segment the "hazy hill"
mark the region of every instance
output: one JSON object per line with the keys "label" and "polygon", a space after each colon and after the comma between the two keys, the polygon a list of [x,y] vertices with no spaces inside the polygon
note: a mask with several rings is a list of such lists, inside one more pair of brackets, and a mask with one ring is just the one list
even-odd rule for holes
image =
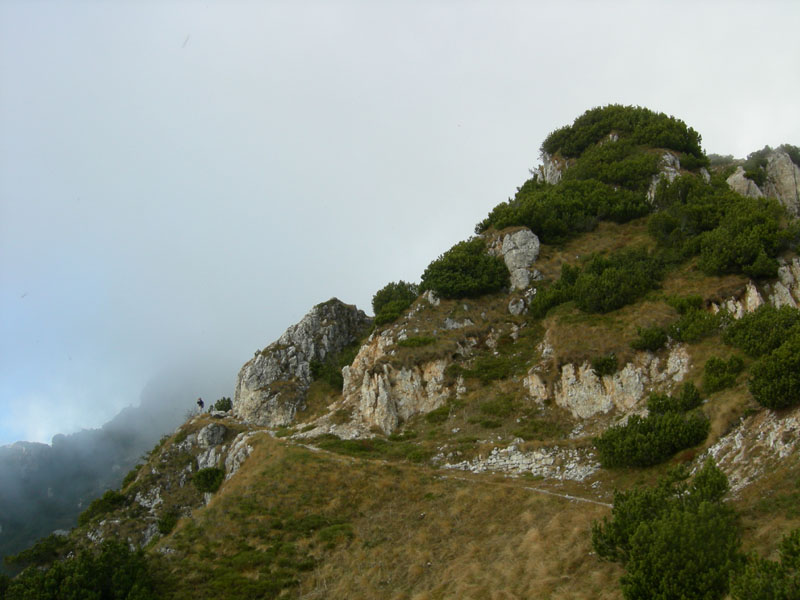
{"label": "hazy hill", "polygon": [[[432,261],[417,283],[390,282],[373,299],[374,320],[335,298],[321,304],[241,367],[231,410],[194,417],[156,446],[116,490],[91,503],[68,538],[49,538],[19,557],[18,564],[52,565],[48,571],[28,570],[7,588],[9,599],[48,584],[70,590],[106,586],[130,598],[681,598],[797,598],[800,533],[780,541],[800,526],[800,311],[800,230],[793,216],[800,189],[787,183],[799,173],[796,148],[788,145],[742,161],[710,161],[702,151],[700,135],[678,119],[637,107],[610,106],[591,110],[549,136],[542,145],[542,164],[512,198],[492,208],[471,237]],[[145,549],[132,555],[127,544]],[[71,552],[77,557],[52,563]]]}

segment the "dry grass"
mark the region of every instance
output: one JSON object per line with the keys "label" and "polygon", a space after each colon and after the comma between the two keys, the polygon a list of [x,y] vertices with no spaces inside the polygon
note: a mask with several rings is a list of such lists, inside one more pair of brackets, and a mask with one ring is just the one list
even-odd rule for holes
{"label": "dry grass", "polygon": [[[580,504],[523,489],[523,482],[487,477],[448,477],[430,469],[343,458],[291,446],[265,436],[258,436],[252,456],[235,478],[225,484],[208,507],[196,511],[193,521],[181,520],[176,531],[158,545],[177,549],[178,555],[162,560],[162,566],[176,584],[162,590],[164,598],[213,597],[205,585],[218,566],[243,552],[243,545],[260,552],[267,548],[275,532],[268,527],[278,513],[284,521],[318,514],[350,524],[353,537],[328,548],[315,533],[293,540],[297,552],[313,556],[317,565],[311,572],[299,573],[299,586],[289,589],[286,597],[367,599],[382,598],[620,598],[616,583],[621,572],[617,566],[599,562],[590,552],[590,522],[608,513],[604,507]],[[240,578],[258,580],[258,569],[241,568]],[[216,598],[234,597],[216,591]]]}

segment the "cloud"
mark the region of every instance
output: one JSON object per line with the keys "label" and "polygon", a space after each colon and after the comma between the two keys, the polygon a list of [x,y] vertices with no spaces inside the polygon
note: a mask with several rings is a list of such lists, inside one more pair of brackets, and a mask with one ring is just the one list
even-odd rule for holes
{"label": "cloud", "polygon": [[676,115],[702,133],[707,150],[741,156],[766,144],[800,143],[795,99],[800,91],[800,42],[794,31],[800,12],[796,3],[672,4],[628,2],[500,3],[409,3],[403,2],[82,4],[80,9],[54,2],[0,4],[0,233],[0,411],[24,402],[33,405],[14,417],[24,435],[43,436],[54,427],[89,426],[121,406],[136,403],[142,384],[167,361],[209,353],[231,369],[224,384],[231,391],[238,366],[304,315],[309,307],[334,295],[368,310],[372,294],[390,280],[417,280],[429,261],[469,234],[494,205],[512,195],[536,163],[542,138],[593,106],[614,102],[644,105]]}

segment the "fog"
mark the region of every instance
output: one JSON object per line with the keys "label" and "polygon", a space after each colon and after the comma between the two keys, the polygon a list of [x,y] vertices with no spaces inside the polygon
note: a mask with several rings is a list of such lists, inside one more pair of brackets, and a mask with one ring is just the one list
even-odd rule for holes
{"label": "fog", "polygon": [[[191,364],[204,396],[231,395],[238,367],[316,304],[334,296],[369,311],[372,294],[390,280],[417,281],[428,262],[469,233],[494,205],[510,197],[538,162],[538,147],[549,131],[566,124],[590,107],[611,103],[637,104],[678,116],[702,134],[705,151],[742,156],[767,144],[800,143],[797,99],[800,95],[800,6],[795,2],[342,2],[36,2],[4,0],[0,12],[0,445],[19,440],[50,442],[53,435],[99,427],[125,407],[135,405],[154,374],[176,362]],[[190,407],[197,395],[187,387],[185,401]]]}

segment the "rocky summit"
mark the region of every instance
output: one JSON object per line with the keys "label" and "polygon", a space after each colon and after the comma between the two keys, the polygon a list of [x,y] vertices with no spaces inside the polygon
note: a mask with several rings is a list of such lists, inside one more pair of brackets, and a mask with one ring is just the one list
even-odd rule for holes
{"label": "rocky summit", "polygon": [[592,109],[549,135],[541,146],[541,163],[508,201],[490,207],[473,234],[430,262],[417,283],[392,281],[374,293],[373,317],[335,298],[318,305],[240,368],[233,401],[192,417],[158,443],[115,489],[92,501],[69,534],[49,537],[9,561],[20,575],[0,581],[7,598],[34,598],[44,584],[78,591],[91,587],[86,572],[104,573],[125,588],[117,598],[408,598],[796,599],[800,536],[800,273],[798,209],[800,148],[788,144],[755,152],[743,159],[705,155],[699,133],[676,118],[639,107],[609,106]]}

